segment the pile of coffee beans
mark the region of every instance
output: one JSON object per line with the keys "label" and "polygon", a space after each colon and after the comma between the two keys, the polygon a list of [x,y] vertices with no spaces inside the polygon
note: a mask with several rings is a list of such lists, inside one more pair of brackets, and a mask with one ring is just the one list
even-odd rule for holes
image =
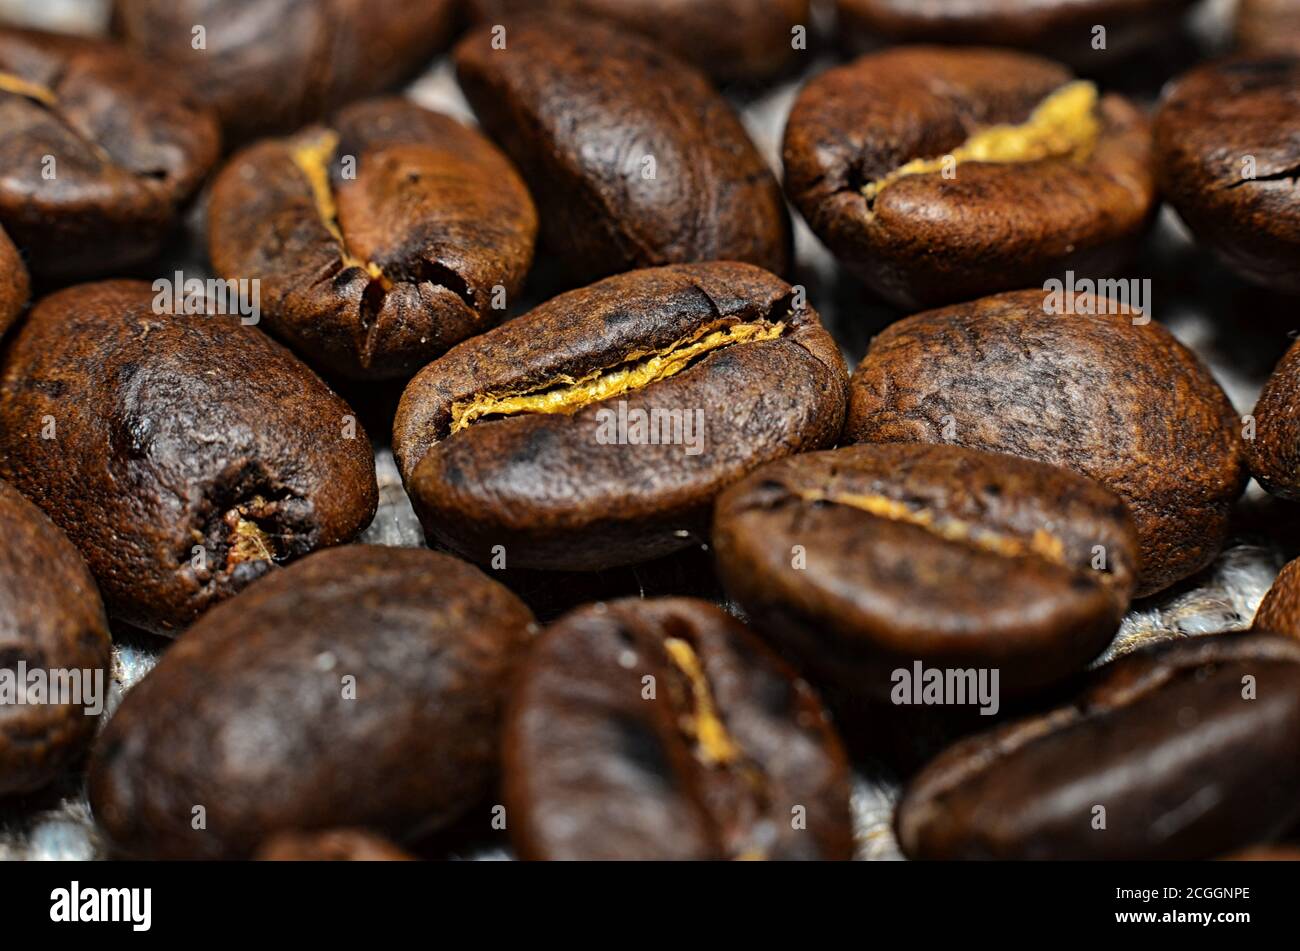
{"label": "pile of coffee beans", "polygon": [[[899,778],[892,836],[909,859],[1294,858],[1300,849],[1300,557],[1232,621],[1148,643],[1134,631],[1204,582],[1234,538],[1283,537],[1273,554],[1300,555],[1300,342],[1285,350],[1300,294],[1300,20],[1286,3],[1246,1],[1217,47],[1194,31],[1195,0],[1004,0],[946,6],[886,0],[398,0],[374,3],[115,0],[104,37],[0,27],[0,814],[22,813],[52,789],[84,786],[98,837],[119,858],[401,862],[494,848],[524,859],[846,860],[866,852],[857,793],[866,770]],[[1271,374],[1256,396],[1202,360],[1205,334],[1267,336]],[[1216,282],[1220,327],[1174,336],[1160,304],[1192,283],[1182,266]],[[402,85],[430,69],[464,93],[459,115],[431,110]],[[113,644],[154,645],[158,664],[118,699]],[[401,509],[419,521],[415,545],[372,545],[375,514]],[[759,137],[738,103],[780,108],[783,137]]]}

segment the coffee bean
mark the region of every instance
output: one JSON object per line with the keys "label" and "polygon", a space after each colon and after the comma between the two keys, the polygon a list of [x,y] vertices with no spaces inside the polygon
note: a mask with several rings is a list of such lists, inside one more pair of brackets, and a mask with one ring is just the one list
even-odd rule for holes
{"label": "coffee bean", "polygon": [[937,43],[1013,47],[1052,55],[1081,67],[1097,68],[1100,57],[1116,58],[1165,39],[1195,0],[984,0],[978,3],[917,3],[912,0],[837,0],[840,29],[859,46],[886,40],[896,43]]}
{"label": "coffee bean", "polygon": [[525,14],[546,11],[607,20],[649,38],[719,80],[749,80],[771,76],[789,64],[794,57],[794,30],[801,26],[811,31],[810,0],[668,0],[537,0],[467,0],[471,15],[476,21],[511,26]]}
{"label": "coffee bean", "polygon": [[[400,837],[443,826],[477,803],[496,772],[498,717],[511,664],[526,646],[531,614],[516,597],[471,566],[432,551],[349,545],[314,555],[268,577],[198,621],[127,696],[96,744],[90,770],[90,798],[96,816],[115,844],[127,854],[163,858],[246,858],[273,833],[362,826]],[[200,806],[204,825],[194,825]]]}
{"label": "coffee bean", "polygon": [[730,260],[748,262],[781,274],[789,266],[791,233],[781,190],[729,105],[702,74],[639,36],[622,33],[600,22],[546,16],[529,18],[508,29],[505,49],[496,49],[490,25],[473,32],[455,50],[459,81],[483,125],[519,167],[539,205],[543,239],[576,284],[635,268],[684,262]]}
{"label": "coffee bean", "polygon": [[[348,101],[388,89],[416,73],[449,38],[455,11],[454,0],[370,0],[362,5],[349,0],[115,0],[113,30],[127,43],[152,60],[167,63],[185,74],[198,96],[217,110],[229,142],[240,143],[264,135],[290,132],[325,116]],[[202,46],[195,34],[202,28]]]}
{"label": "coffee bean", "polygon": [[1254,846],[1223,857],[1224,860],[1239,861],[1300,861],[1300,846],[1294,845],[1278,844],[1280,845],[1270,845]]}
{"label": "coffee bean", "polygon": [[0,227],[0,338],[4,334],[26,306],[30,291],[28,275],[23,261],[2,227]]}
{"label": "coffee bean", "polygon": [[1122,501],[1093,481],[1061,468],[1014,457],[948,446],[891,444],[850,447],[781,460],[757,470],[719,497],[712,531],[718,569],[726,588],[761,629],[819,683],[831,684],[857,697],[887,701],[894,686],[892,672],[919,662],[933,668],[997,668],[1001,688],[1014,693],[1039,688],[1078,672],[1109,643],[1124,613],[1135,582],[1136,538]]}
{"label": "coffee bean", "polygon": [[1073,81],[1066,69],[1041,58],[1011,52],[922,48],[890,50],[823,73],[802,89],[785,130],[786,190],[814,230],[841,261],[886,299],[902,307],[930,306],[1034,284],[1069,269],[1089,273],[1110,271],[1125,259],[1143,233],[1156,207],[1148,124],[1140,112],[1119,96],[1100,96],[1092,83]]}
{"label": "coffee bean", "polygon": [[1238,51],[1251,55],[1300,55],[1300,6],[1293,0],[1239,0],[1236,24],[1236,42]]}
{"label": "coffee bean", "polygon": [[1300,638],[1300,558],[1285,565],[1262,600],[1255,614],[1252,626],[1256,630]]}
{"label": "coffee bean", "polygon": [[577,609],[549,628],[525,661],[507,711],[503,744],[508,827],[520,856],[532,859],[848,859],[852,852],[848,768],[842,747],[813,691],[737,622],[712,604],[689,599],[629,599]]}
{"label": "coffee bean", "polygon": [[[0,648],[0,678],[12,680],[13,694],[0,703],[0,796],[35,791],[57,776],[90,742],[111,681],[111,646],[103,606],[93,578],[75,548],[47,517],[6,482],[0,481]],[[76,685],[81,692],[70,698],[53,692],[59,684]],[[33,675],[45,681],[46,689],[28,693]]]}
{"label": "coffee bean", "polygon": [[1287,350],[1263,388],[1252,414],[1255,423],[1254,438],[1246,441],[1246,456],[1251,472],[1263,488],[1274,495],[1291,500],[1300,500],[1300,422],[1295,411],[1296,400],[1300,400],[1300,341]]}
{"label": "coffee bean", "polygon": [[1300,293],[1300,136],[1300,59],[1277,57],[1233,60],[1200,66],[1173,83],[1166,92],[1154,123],[1156,158],[1161,190],[1197,238],[1243,278],[1280,290]]}
{"label": "coffee bean", "polygon": [[1140,546],[1138,595],[1149,595],[1207,566],[1219,551],[1227,534],[1229,510],[1245,483],[1240,423],[1222,390],[1203,364],[1162,327],[1126,310],[1124,300],[1080,293],[1069,300],[1073,312],[1048,312],[1049,293],[1028,289],[915,315],[892,325],[877,337],[853,377],[845,440],[856,442],[943,442],[1022,456],[1064,466],[1096,479],[1126,501],[1136,525]]}
{"label": "coffee bean", "polygon": [[0,358],[0,473],[47,512],[81,550],[102,589],[110,614],[152,632],[174,634],[210,606],[279,564],[312,550],[350,540],[370,522],[378,501],[372,447],[347,406],[281,346],[232,317],[155,313],[153,292],[145,283],[117,281],[77,286],[45,298],[36,305]]}
{"label": "coffee bean", "polygon": [[158,254],[183,205],[196,190],[219,155],[219,131],[214,116],[185,93],[177,76],[108,43],[48,34],[0,29],[0,169],[0,221],[26,256],[33,274],[59,281],[118,272],[142,264]]}
{"label": "coffee bean", "polygon": [[1284,833],[1300,812],[1300,643],[1267,635],[1212,635],[1185,640],[1127,656],[1102,670],[1098,680],[1070,704],[963,741],[946,751],[911,782],[898,808],[896,822],[899,842],[908,857],[926,859],[1096,859],[1155,860],[1208,858]]}
{"label": "coffee bean", "polygon": [[383,837],[365,830],[353,829],[334,829],[315,833],[285,832],[275,835],[260,847],[254,858],[265,861],[414,861],[415,857]]}
{"label": "coffee bean", "polygon": [[397,98],[356,103],[340,112],[327,127],[315,126],[284,140],[263,141],[236,156],[215,181],[209,212],[211,254],[216,273],[229,279],[258,278],[267,327],[323,369],[357,378],[406,377],[455,343],[488,327],[502,317],[508,300],[519,291],[531,263],[538,222],[530,196],[508,161],[484,137],[454,120]]}
{"label": "coffee bean", "polygon": [[842,357],[816,315],[785,282],[757,268],[733,262],[655,268],[621,275],[559,297],[450,351],[420,372],[402,395],[392,441],[405,482],[430,540],[493,567],[589,570],[639,562],[689,546],[704,533],[714,497],[721,489],[765,461],[834,444],[841,430],[846,384]]}

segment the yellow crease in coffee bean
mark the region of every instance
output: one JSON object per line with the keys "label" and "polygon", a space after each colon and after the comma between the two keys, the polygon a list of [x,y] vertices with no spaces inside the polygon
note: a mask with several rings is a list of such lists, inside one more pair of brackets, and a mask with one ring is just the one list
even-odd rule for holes
{"label": "yellow crease in coffee bean", "polygon": [[882,519],[913,525],[947,541],[969,545],[1005,557],[1035,556],[1058,565],[1066,565],[1064,541],[1042,528],[1037,528],[1027,540],[982,528],[968,521],[953,517],[939,517],[925,509],[914,509],[903,503],[882,495],[815,490],[795,493],[806,502],[824,502],[856,508]]}
{"label": "yellow crease in coffee bean", "polygon": [[771,340],[781,336],[786,326],[784,322],[772,323],[761,321],[734,323],[718,329],[718,324],[711,324],[659,351],[637,352],[629,355],[623,363],[615,367],[599,369],[578,378],[563,374],[530,391],[479,395],[468,400],[453,402],[450,434],[455,434],[482,417],[504,415],[573,413],[587,405],[621,395],[671,377],[685,369],[697,358],[709,352],[733,345]]}
{"label": "yellow crease in coffee bean", "polygon": [[38,101],[49,107],[57,105],[57,97],[53,90],[43,85],[29,81],[17,75],[5,72],[0,72],[0,92],[9,93]]}
{"label": "yellow crease in coffee bean", "polygon": [[708,681],[698,657],[691,645],[682,638],[665,638],[664,646],[673,664],[686,676],[691,688],[693,713],[683,715],[680,726],[696,741],[696,755],[706,766],[734,763],[741,755],[739,747],[734,743],[717,713]]}
{"label": "yellow crease in coffee bean", "polygon": [[1074,81],[1060,88],[1041,101],[1024,123],[995,125],[977,131],[948,155],[935,158],[919,158],[906,163],[879,180],[868,183],[861,190],[868,201],[872,201],[886,188],[905,177],[943,171],[946,162],[953,161],[957,164],[972,162],[1000,164],[1025,163],[1049,158],[1068,157],[1079,160],[1087,157],[1100,134],[1101,122],[1096,111],[1098,93],[1095,84],[1085,81]]}
{"label": "yellow crease in coffee bean", "polygon": [[248,506],[239,506],[234,510],[237,520],[233,530],[233,537],[227,557],[227,567],[250,561],[270,561],[274,560],[269,537],[254,521],[245,518],[250,508],[259,508],[265,505],[265,500],[259,496],[252,499]]}
{"label": "yellow crease in coffee bean", "polygon": [[312,190],[313,200],[320,220],[339,246],[340,258],[346,266],[363,268],[373,279],[382,283],[387,290],[391,286],[388,278],[377,264],[354,257],[349,251],[338,220],[338,211],[329,172],[329,163],[338,148],[338,134],[327,130],[294,147],[291,152],[293,161],[306,178]]}

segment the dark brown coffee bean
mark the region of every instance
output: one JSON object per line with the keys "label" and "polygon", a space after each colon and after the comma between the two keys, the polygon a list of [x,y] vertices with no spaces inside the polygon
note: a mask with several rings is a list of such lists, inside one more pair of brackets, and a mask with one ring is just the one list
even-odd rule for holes
{"label": "dark brown coffee bean", "polygon": [[1232,60],[1201,66],[1179,79],[1166,91],[1154,123],[1156,160],[1161,190],[1200,242],[1211,248],[1231,268],[1246,279],[1283,291],[1300,292],[1300,133],[1300,59],[1276,57]]}
{"label": "dark brown coffee bean", "polygon": [[[859,45],[886,40],[896,43],[934,43],[1012,47],[1050,55],[1079,66],[1095,69],[1105,56],[1112,60],[1164,39],[1195,0],[981,0],[975,3],[918,3],[913,0],[837,0],[840,26],[849,39]],[[1103,48],[1096,46],[1098,26],[1105,28]]]}
{"label": "dark brown coffee bean", "polygon": [[1223,857],[1224,860],[1235,861],[1300,861],[1300,846],[1283,844],[1254,846]]}
{"label": "dark brown coffee bean", "polygon": [[[455,11],[454,0],[303,0],[115,0],[113,29],[124,41],[154,61],[165,62],[183,72],[198,96],[215,108],[231,143],[247,141],[257,136],[289,132],[325,116],[348,101],[388,89],[417,72],[449,38]],[[203,47],[195,46],[195,28],[203,27]]]}
{"label": "dark brown coffee bean", "polygon": [[577,609],[549,628],[523,665],[507,712],[503,744],[508,827],[520,856],[530,859],[845,859],[853,853],[847,761],[827,715],[811,690],[740,624],[710,603],[688,599],[624,600]]}
{"label": "dark brown coffee bean", "polygon": [[393,444],[404,479],[429,538],[472,559],[500,567],[590,570],[642,561],[686,547],[703,534],[714,497],[721,489],[762,463],[798,452],[833,445],[841,429],[846,386],[843,358],[817,316],[784,281],[746,264],[716,263],[651,269],[624,274],[564,295],[459,346],[421,371],[404,392],[394,425]]}
{"label": "dark brown coffee bean", "polygon": [[1244,54],[1264,56],[1275,55],[1300,56],[1300,5],[1293,0],[1240,0],[1236,22],[1236,37],[1237,49]]}
{"label": "dark brown coffee bean", "polygon": [[312,127],[288,139],[263,141],[234,157],[215,182],[209,209],[210,248],[215,271],[227,279],[259,279],[266,326],[321,368],[354,378],[407,377],[453,344],[486,328],[503,316],[506,300],[520,290],[532,260],[538,220],[526,187],[502,154],[482,136],[449,117],[424,110],[405,100],[393,98],[360,102],[341,111],[327,127]]}
{"label": "dark brown coffee bean", "polygon": [[1252,629],[1300,638],[1300,559],[1295,559],[1284,566],[1258,607],[1252,623]]}
{"label": "dark brown coffee bean", "polygon": [[753,622],[817,681],[875,701],[891,699],[895,672],[919,661],[925,668],[997,668],[1001,688],[1013,693],[1039,688],[1078,672],[1109,643],[1126,609],[1134,584],[1137,539],[1122,501],[1093,481],[1056,466],[951,446],[893,444],[850,447],[781,460],[757,470],[719,497],[712,531],[717,567],[729,593],[743,605]]}
{"label": "dark brown coffee bean", "polygon": [[[496,773],[499,715],[510,667],[526,647],[532,615],[514,595],[467,564],[428,550],[349,546],[316,554],[270,576],[206,615],[165,653],[155,669],[129,693],[95,745],[90,772],[90,800],[103,830],[127,854],[164,858],[244,858],[274,833],[362,826],[400,837],[445,825],[476,804]],[[206,827],[193,826],[196,808],[202,807]]]}
{"label": "dark brown coffee bean", "polygon": [[215,117],[186,93],[179,77],[108,43],[48,34],[0,29],[0,178],[0,221],[27,257],[32,273],[58,280],[109,274],[139,265],[158,254],[184,203],[192,196],[219,155],[219,131]]}
{"label": "dark brown coffee bean", "polygon": [[887,51],[820,74],[802,90],[787,124],[784,147],[787,191],[814,230],[837,256],[884,297],[903,307],[929,306],[1042,283],[1046,277],[1071,269],[1088,273],[1109,271],[1122,262],[1142,235],[1155,208],[1155,185],[1149,169],[1150,133],[1144,116],[1119,96],[1099,96],[1093,84],[1074,81],[1066,69],[1047,60],[1011,52],[920,47]]}
{"label": "dark brown coffee bean", "polygon": [[37,508],[6,482],[0,480],[0,796],[33,791],[48,783],[89,744],[111,684],[111,648],[106,617],[94,579],[68,538]]}
{"label": "dark brown coffee bean", "polygon": [[1300,643],[1268,635],[1212,635],[1185,640],[1125,657],[1102,670],[1097,683],[1068,705],[957,743],[926,768],[908,787],[895,815],[899,841],[908,857],[924,859],[1071,859],[1152,860],[1209,858],[1283,833],[1300,813]]}
{"label": "dark brown coffee bean", "polygon": [[149,284],[117,281],[77,286],[45,298],[35,306],[0,358],[0,473],[46,511],[80,549],[99,582],[110,614],[154,633],[174,634],[210,606],[279,564],[318,548],[345,542],[364,529],[376,511],[377,491],[372,448],[347,405],[279,344],[228,316],[156,314]]}
{"label": "dark brown coffee bean", "polygon": [[729,105],[702,74],[640,37],[594,21],[542,16],[529,18],[508,29],[505,49],[495,49],[490,25],[471,33],[455,51],[459,81],[484,127],[520,168],[539,205],[543,239],[576,283],[635,268],[696,261],[737,260],[782,273],[789,264],[791,236],[788,217],[779,186]]}
{"label": "dark brown coffee bean", "polygon": [[1300,500],[1300,420],[1297,416],[1296,406],[1300,396],[1300,341],[1289,348],[1266,383],[1252,414],[1255,426],[1254,437],[1246,441],[1246,456],[1251,472],[1263,488],[1274,495],[1291,500]]}
{"label": "dark brown coffee bean", "polygon": [[264,861],[414,861],[415,857],[387,839],[366,830],[354,829],[333,829],[320,832],[283,832],[273,836],[259,848],[255,858]]}
{"label": "dark brown coffee bean", "polygon": [[794,57],[794,30],[801,25],[810,31],[810,0],[467,0],[471,15],[477,21],[511,26],[524,14],[544,11],[607,20],[646,36],[719,80],[746,80],[770,76],[787,66]]}
{"label": "dark brown coffee bean", "polygon": [[29,280],[25,265],[3,228],[0,226],[0,338],[4,334],[26,306],[30,291]]}
{"label": "dark brown coffee bean", "polygon": [[1060,312],[1047,292],[1032,290],[1004,294],[916,315],[894,324],[877,337],[854,375],[845,437],[847,441],[948,443],[1017,455],[1064,466],[1096,479],[1126,501],[1136,525],[1141,548],[1138,595],[1151,594],[1207,566],[1219,551],[1227,533],[1229,512],[1246,479],[1238,420],[1229,401],[1205,366],[1163,327],[1125,309],[1124,301],[1082,293],[1065,302],[1074,312]]}

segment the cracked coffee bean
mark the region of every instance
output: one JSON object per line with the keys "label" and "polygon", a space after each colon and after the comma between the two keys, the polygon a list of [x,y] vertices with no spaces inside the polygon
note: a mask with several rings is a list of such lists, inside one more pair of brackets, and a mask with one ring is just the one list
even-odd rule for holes
{"label": "cracked coffee bean", "polygon": [[1228,530],[1229,513],[1246,480],[1240,422],[1227,398],[1207,368],[1163,327],[1127,309],[1122,301],[1082,294],[1072,298],[1073,313],[1049,313],[1045,291],[1026,289],[919,314],[897,322],[878,335],[853,376],[845,441],[947,443],[1011,454],[1064,466],[1096,479],[1126,501],[1135,523],[1140,545],[1138,597],[1151,594],[1206,567],[1221,549]]}
{"label": "cracked coffee bean", "polygon": [[544,11],[606,20],[647,37],[719,80],[752,80],[771,76],[789,65],[794,58],[793,31],[798,25],[811,29],[810,0],[469,0],[470,13],[476,21],[510,26],[524,14]]}
{"label": "cracked coffee bean", "polygon": [[[894,43],[934,43],[1012,47],[1053,56],[1082,68],[1095,69],[1144,47],[1165,41],[1195,0],[981,0],[975,3],[918,3],[914,0],[837,0],[840,26],[852,43],[862,46],[883,41]],[[1100,50],[1095,46],[1097,26],[1105,27],[1105,48]]]}
{"label": "cracked coffee bean", "polygon": [[0,227],[0,336],[1,338],[26,307],[30,291],[29,279],[24,262],[2,227]]}
{"label": "cracked coffee bean", "polygon": [[1300,5],[1293,0],[1239,0],[1236,24],[1236,44],[1239,51],[1245,54],[1256,56],[1282,55],[1300,56]]}
{"label": "cracked coffee bean", "polygon": [[839,259],[888,301],[905,308],[932,306],[1041,283],[1069,269],[1086,274],[1110,272],[1131,255],[1156,208],[1148,123],[1139,111],[1117,95],[1100,95],[1093,84],[1074,80],[1065,68],[1046,60],[1013,52],[924,48],[890,50],[823,73],[803,87],[788,122],[784,142],[786,190],[813,229]]}
{"label": "cracked coffee bean", "polygon": [[77,286],[46,297],[35,306],[0,358],[0,473],[46,511],[82,552],[99,583],[110,614],[151,632],[174,635],[203,611],[277,565],[316,549],[350,540],[371,521],[378,501],[372,446],[347,405],[279,344],[230,316],[154,314],[152,289],[143,282],[116,281]]}
{"label": "cracked coffee bean", "polygon": [[1254,630],[1274,633],[1300,639],[1300,559],[1295,559],[1285,565],[1272,584],[1257,609],[1252,624]]}
{"label": "cracked coffee bean", "polygon": [[181,78],[116,46],[92,40],[0,28],[0,170],[0,221],[25,255],[32,274],[57,281],[111,274],[143,264],[158,254],[183,208],[219,156],[219,130],[214,116],[182,90]]}
{"label": "cracked coffee bean", "polygon": [[690,546],[704,534],[715,494],[760,464],[791,454],[834,445],[842,426],[847,381],[842,356],[817,316],[783,280],[747,264],[717,263],[651,269],[620,275],[558,297],[450,351],[417,374],[404,393],[394,422],[393,445],[404,480],[429,539],[475,561],[522,568],[593,570],[644,561]]}
{"label": "cracked coffee bean", "polygon": [[510,28],[506,49],[493,49],[490,25],[473,32],[455,50],[459,82],[484,127],[519,167],[539,205],[543,240],[575,283],[581,283],[635,268],[701,261],[736,260],[784,273],[790,261],[791,227],[779,186],[729,104],[699,72],[644,39],[598,22],[536,15]]}
{"label": "cracked coffee bean", "polygon": [[254,858],[263,861],[415,861],[415,857],[385,838],[365,830],[353,829],[333,829],[319,832],[285,832],[274,835],[259,848]]}
{"label": "cracked coffee bean", "polygon": [[811,689],[737,621],[708,602],[674,598],[623,600],[574,610],[550,627],[524,661],[508,706],[504,732],[504,779],[510,834],[519,854],[526,859],[775,859],[849,859],[853,853],[848,763],[828,717]]}
{"label": "cracked coffee bean", "polygon": [[260,279],[265,326],[320,368],[354,378],[406,377],[458,341],[487,329],[504,314],[503,301],[493,301],[499,286],[510,299],[520,290],[532,260],[538,220],[528,191],[506,158],[479,133],[450,118],[393,97],[359,103],[342,110],[328,126],[311,127],[288,139],[263,141],[236,155],[215,182],[209,212],[210,251],[215,271],[227,279]]}
{"label": "cracked coffee bean", "polygon": [[[242,143],[260,136],[291,132],[326,115],[347,102],[394,87],[417,73],[449,38],[456,10],[452,0],[239,0],[115,0],[113,31],[145,57],[172,65],[188,78],[197,96],[217,110],[229,143]],[[204,46],[196,49],[194,29],[204,27]]]}
{"label": "cracked coffee bean", "polygon": [[1236,273],[1253,282],[1290,293],[1300,293],[1300,119],[1300,59],[1279,57],[1231,60],[1200,66],[1169,86],[1154,122],[1156,160],[1161,190],[1196,237]]}
{"label": "cracked coffee bean", "polygon": [[818,683],[833,685],[854,697],[883,701],[891,697],[893,671],[921,662],[928,668],[997,668],[1002,690],[1018,694],[1041,688],[1081,671],[1111,640],[1128,605],[1135,579],[1136,539],[1122,500],[1093,481],[1057,466],[951,446],[890,444],[850,447],[785,459],[757,470],[719,497],[712,531],[717,568],[727,589],[761,630]]}
{"label": "cracked coffee bean", "polygon": [[[91,761],[89,795],[96,817],[118,848],[128,855],[162,858],[247,858],[273,833],[361,826],[403,839],[446,825],[480,801],[497,773],[499,715],[512,665],[527,648],[532,615],[514,595],[473,567],[446,555],[425,550],[353,545],[315,554],[269,577],[207,614],[164,654],[155,669],[131,690],[97,742]],[[204,808],[205,828],[192,825],[196,806]]]}
{"label": "cracked coffee bean", "polygon": [[1265,490],[1276,496],[1295,501],[1300,499],[1300,422],[1295,409],[1300,398],[1300,341],[1288,349],[1265,384],[1252,414],[1255,424],[1254,438],[1246,441],[1246,455],[1251,473]]}
{"label": "cracked coffee bean", "polygon": [[1300,814],[1300,643],[1268,635],[1225,634],[1195,637],[1127,656],[1100,670],[1096,681],[1070,704],[959,742],[938,757],[910,783],[895,815],[898,837],[905,854],[914,859],[963,859],[1188,860],[1209,858],[1284,834]]}
{"label": "cracked coffee bean", "polygon": [[[111,680],[111,646],[104,609],[95,582],[77,550],[47,516],[6,482],[0,480],[0,668],[22,691],[23,702],[0,702],[0,797],[37,790],[56,777],[91,741]],[[80,703],[62,702],[51,693],[26,693],[31,674],[46,673],[51,688],[58,683],[80,683]]]}

